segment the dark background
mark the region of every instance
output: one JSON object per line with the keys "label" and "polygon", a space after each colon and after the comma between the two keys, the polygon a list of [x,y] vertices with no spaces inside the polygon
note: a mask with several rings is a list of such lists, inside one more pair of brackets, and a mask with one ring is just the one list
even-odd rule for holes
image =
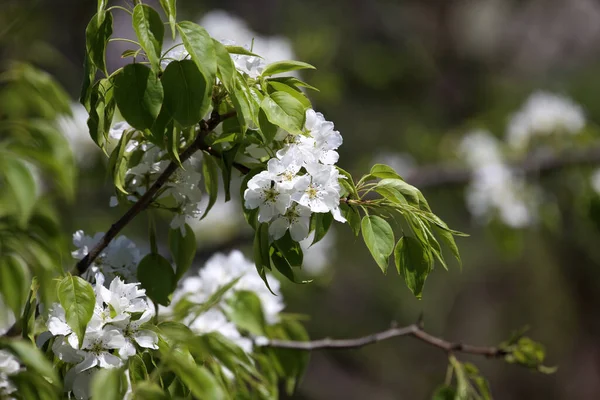
{"label": "dark background", "polygon": [[[251,29],[262,35],[283,35],[290,39],[298,59],[313,64],[319,69],[302,74],[304,79],[322,90],[309,93],[315,107],[334,123],[344,138],[339,165],[356,175],[365,173],[380,152],[410,153],[417,165],[462,165],[455,150],[460,137],[472,127],[486,127],[501,139],[509,117],[536,88],[567,94],[584,107],[589,125],[594,128],[600,115],[600,68],[600,2],[589,0],[565,0],[315,1],[205,1],[179,0],[178,19],[199,20],[203,13],[218,7],[247,21]],[[557,170],[531,181],[548,193],[556,213],[534,226],[514,231],[497,222],[481,223],[471,217],[464,203],[465,184],[440,185],[423,189],[435,212],[453,227],[471,235],[457,240],[464,260],[462,272],[453,261],[449,273],[438,267],[429,277],[421,301],[415,299],[391,267],[388,276],[382,275],[360,239],[355,239],[346,226],[337,226],[335,246],[331,253],[330,269],[309,286],[284,286],[289,311],[310,315],[306,323],[312,337],[354,337],[387,328],[394,321],[401,325],[413,323],[423,313],[426,329],[449,340],[495,346],[520,327],[530,325],[529,335],[547,345],[548,363],[560,367],[554,375],[543,375],[496,360],[476,359],[460,355],[460,359],[474,361],[489,380],[495,399],[600,399],[600,209],[598,197],[586,186],[591,167]],[[445,378],[446,355],[410,338],[399,338],[358,350],[315,353],[295,399],[426,399]],[[96,7],[95,0],[0,0],[0,67],[3,71],[14,60],[29,61],[52,73],[76,99],[79,93],[85,44],[84,30]],[[64,225],[67,236],[76,229],[105,230],[121,211],[107,208],[110,190],[99,151],[94,152],[95,162],[80,172],[77,206],[64,205]],[[143,220],[125,233],[143,240]],[[114,30],[128,36],[131,28],[119,25]],[[112,67],[120,62],[116,51]],[[97,189],[98,179],[106,185]]]}

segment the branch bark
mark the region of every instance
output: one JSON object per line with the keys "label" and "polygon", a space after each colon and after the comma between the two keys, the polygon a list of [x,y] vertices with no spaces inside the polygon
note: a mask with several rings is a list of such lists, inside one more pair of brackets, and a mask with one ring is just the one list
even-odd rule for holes
{"label": "branch bark", "polygon": [[[75,275],[80,275],[84,273],[98,256],[120,232],[129,223],[142,211],[146,209],[153,201],[158,191],[167,183],[169,179],[178,168],[178,164],[172,161],[143,196],[134,204],[127,211],[121,218],[114,223],[104,235],[98,244],[82,259],[78,262],[71,273]],[[183,163],[199,150],[203,150],[216,157],[221,157],[220,153],[206,144],[205,137],[223,121],[235,115],[234,112],[221,116],[214,111],[208,121],[201,121],[200,128],[195,140],[179,155],[181,163]],[[248,168],[240,164],[234,163],[234,167],[244,174],[248,172]]]}
{"label": "branch bark", "polygon": [[328,338],[312,341],[298,341],[270,340],[262,346],[277,348],[292,349],[308,351],[328,349],[343,349],[343,350],[359,348],[393,338],[397,337],[410,336],[430,345],[449,353],[456,352],[483,356],[489,358],[501,358],[508,354],[506,350],[496,347],[475,346],[458,342],[450,342],[438,337],[432,335],[426,332],[417,324],[413,324],[405,327],[393,327],[387,330],[377,333],[357,338],[349,339],[332,339]]}

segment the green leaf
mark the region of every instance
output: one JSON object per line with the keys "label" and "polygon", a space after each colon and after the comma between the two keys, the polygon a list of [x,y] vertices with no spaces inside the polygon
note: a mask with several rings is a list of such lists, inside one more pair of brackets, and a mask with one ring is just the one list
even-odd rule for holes
{"label": "green leaf", "polygon": [[173,40],[175,40],[176,34],[176,0],[160,0],[160,4],[168,18]]}
{"label": "green leaf", "polygon": [[370,171],[370,175],[382,179],[402,179],[402,177],[391,167],[387,165],[383,164],[374,164]]}
{"label": "green leaf", "polygon": [[231,177],[233,166],[234,161],[238,151],[239,151],[240,146],[239,144],[226,151],[222,152],[222,161],[223,165],[222,172],[223,182],[225,194],[225,202],[229,201],[231,197],[230,191]]}
{"label": "green leaf", "polygon": [[149,381],[143,381],[138,383],[134,386],[133,395],[133,400],[169,400],[172,398],[166,394],[157,384]]}
{"label": "green leaf", "polygon": [[96,14],[90,21],[86,29],[86,51],[90,61],[107,76],[109,75],[107,71],[106,62],[106,47],[109,39],[112,34],[112,25],[113,21],[112,14],[108,12],[102,20],[100,20],[100,14]]}
{"label": "green leaf", "polygon": [[267,82],[280,82],[292,87],[298,89],[303,87],[309,89],[319,92],[319,89],[304,82],[294,77],[287,76],[285,77],[272,77],[267,80]]}
{"label": "green leaf", "polygon": [[165,258],[158,254],[148,254],[139,262],[137,276],[142,288],[144,288],[148,297],[154,302],[165,306],[169,305],[170,301],[169,297],[174,290],[177,282],[172,266]]}
{"label": "green leaf", "polygon": [[125,188],[125,178],[128,167],[128,161],[131,154],[125,151],[128,143],[134,133],[133,130],[128,130],[123,133],[116,148],[113,151],[109,159],[108,168],[112,175],[115,186],[118,190],[127,195],[128,193]]}
{"label": "green leaf", "polygon": [[196,240],[194,232],[187,223],[185,226],[185,236],[182,235],[179,228],[169,230],[169,249],[174,262],[176,266],[175,278],[176,282],[180,280],[191,265],[194,259],[196,252]]}
{"label": "green leaf", "polygon": [[434,394],[432,400],[456,400],[456,392],[454,388],[450,386],[445,385],[440,387],[439,387]]}
{"label": "green leaf", "polygon": [[297,267],[301,267],[303,262],[303,252],[301,247],[299,243],[293,240],[290,235],[289,230],[282,237],[274,242],[275,247],[279,250],[291,266]]}
{"label": "green leaf", "polygon": [[428,275],[431,271],[433,267],[433,260],[428,250],[424,248],[418,240],[412,237],[404,236],[397,242],[394,252],[396,266],[398,273],[402,275],[408,287],[419,300],[422,296],[422,292],[425,281]]}
{"label": "green leaf", "polygon": [[36,346],[29,341],[25,340],[6,340],[1,342],[0,343],[0,347],[9,349],[27,368],[29,370],[38,374],[43,377],[52,384],[59,387],[61,384],[57,371],[52,364]]}
{"label": "green leaf", "polygon": [[228,398],[224,391],[215,378],[206,367],[197,365],[191,357],[187,357],[179,351],[172,351],[164,359],[168,366],[191,392],[194,397],[199,399],[224,400]]}
{"label": "green leaf", "polygon": [[253,251],[255,264],[260,277],[261,277],[270,291],[274,294],[270,288],[266,275],[265,269],[270,269],[270,249],[268,227],[268,223],[261,223],[256,228],[253,246]]}
{"label": "green leaf", "polygon": [[211,102],[210,98],[212,87],[208,85],[203,75],[192,60],[184,60],[180,61],[172,61],[166,68],[161,78],[164,89],[164,107],[170,114],[181,126],[186,127],[191,126],[199,122],[207,113]]}
{"label": "green leaf", "polygon": [[352,230],[355,236],[359,235],[361,227],[361,221],[360,214],[357,209],[347,204],[340,204],[340,209],[342,213],[348,224]]}
{"label": "green leaf", "polygon": [[394,189],[398,191],[411,203],[418,205],[420,200],[419,190],[413,186],[405,182],[401,179],[393,178],[386,178],[378,182],[376,188],[381,188]]}
{"label": "green leaf", "polygon": [[384,274],[387,272],[389,257],[394,250],[394,235],[391,227],[384,219],[378,216],[372,216],[368,215],[362,218],[361,226],[362,234],[364,241],[368,248],[372,256],[379,266]]}
{"label": "green leaf", "polygon": [[314,231],[314,238],[311,246],[317,243],[324,238],[328,231],[333,221],[333,217],[331,213],[313,213],[311,221],[311,230]]}
{"label": "green leaf", "polygon": [[147,380],[149,376],[147,368],[145,362],[140,354],[136,354],[128,359],[128,369],[130,378],[133,385],[137,386],[137,383]]}
{"label": "green leaf", "polygon": [[13,311],[14,315],[19,316],[26,301],[28,295],[30,278],[26,267],[20,258],[13,254],[5,254],[0,260],[0,293],[5,304]]}
{"label": "green leaf", "polygon": [[4,180],[3,190],[7,190],[11,193],[16,205],[19,210],[19,219],[21,224],[25,224],[30,217],[37,201],[37,186],[31,171],[25,163],[20,159],[10,154],[0,151],[0,179]]}
{"label": "green leaf", "polygon": [[205,218],[208,213],[217,201],[219,188],[218,183],[218,167],[217,163],[211,155],[205,152],[203,155],[202,171],[205,184],[205,189],[209,196],[209,200],[207,206],[201,219]]}
{"label": "green leaf", "polygon": [[[45,378],[31,371],[22,371],[15,375],[10,376],[10,380],[15,386],[18,399],[37,400],[58,400],[64,398],[60,395],[62,390],[56,386],[52,386]],[[14,397],[7,397],[7,399],[11,399]]]}
{"label": "green leaf", "polygon": [[176,24],[185,48],[188,52],[200,71],[204,76],[208,87],[212,90],[215,80],[217,69],[217,60],[214,45],[212,39],[205,29],[194,23],[188,21],[184,21]]}
{"label": "green leaf", "polygon": [[101,368],[95,372],[94,372],[90,387],[91,397],[95,399],[112,400],[122,400],[127,392],[127,382],[123,370],[120,368],[111,368],[109,369]]}
{"label": "green leaf", "polygon": [[87,124],[91,138],[100,148],[104,148],[104,144],[111,127],[116,103],[114,97],[114,86],[112,80],[102,79],[94,85],[90,91],[89,106],[89,115]]}
{"label": "green leaf", "polygon": [[306,108],[310,108],[312,107],[311,103],[305,95],[300,91],[281,82],[272,81],[268,83],[268,93],[271,94],[278,91],[284,92],[289,94],[297,100]]}
{"label": "green leaf", "polygon": [[150,129],[157,117],[160,111],[163,99],[163,89],[161,83],[153,72],[147,67],[141,64],[130,64],[125,66],[122,72],[118,74],[115,80],[114,94],[118,108],[123,116],[130,125],[140,130]]}
{"label": "green leaf", "polygon": [[230,320],[236,324],[241,329],[246,330],[252,334],[262,336],[260,335],[265,335],[265,322],[261,302],[257,295],[251,291],[238,291],[227,301],[228,305],[226,312]]}
{"label": "green leaf", "polygon": [[351,196],[355,199],[359,199],[360,197],[358,193],[357,189],[351,174],[339,167],[336,167],[340,173],[340,177],[338,180],[341,186],[347,191],[349,196]]}
{"label": "green leaf", "polygon": [[69,326],[77,336],[81,347],[87,325],[93,314],[96,299],[94,291],[90,283],[77,276],[67,275],[57,284],[57,294],[59,302],[65,311],[66,321]]}
{"label": "green leaf", "polygon": [[232,92],[235,88],[235,83],[236,71],[235,66],[231,57],[225,46],[217,40],[213,39],[213,44],[215,49],[215,53],[217,61],[217,68],[218,76],[228,92]]}
{"label": "green leaf", "polygon": [[261,76],[266,77],[273,75],[292,71],[296,70],[307,69],[315,69],[315,67],[307,63],[298,61],[289,60],[285,60],[272,63],[266,66]]}
{"label": "green leaf", "polygon": [[237,54],[241,55],[252,56],[261,58],[263,58],[258,55],[246,49],[245,47],[232,45],[226,45],[225,47],[230,54]]}
{"label": "green leaf", "polygon": [[159,14],[150,6],[139,3],[133,9],[132,23],[140,44],[146,54],[154,72],[157,73],[160,71],[160,63],[161,53],[164,35],[164,26]]}
{"label": "green leaf", "polygon": [[267,117],[263,109],[259,109],[258,118],[260,130],[263,136],[265,145],[269,145],[273,140],[277,133],[278,127],[270,122]]}
{"label": "green leaf", "polygon": [[451,251],[454,256],[458,262],[460,267],[462,267],[462,263],[459,251],[452,233],[445,229],[441,228],[434,224],[433,226],[437,234]]}
{"label": "green leaf", "polygon": [[264,97],[260,107],[264,112],[268,120],[275,125],[280,127],[286,131],[295,134],[300,134],[304,125],[306,107],[293,96],[286,92],[279,91]]}

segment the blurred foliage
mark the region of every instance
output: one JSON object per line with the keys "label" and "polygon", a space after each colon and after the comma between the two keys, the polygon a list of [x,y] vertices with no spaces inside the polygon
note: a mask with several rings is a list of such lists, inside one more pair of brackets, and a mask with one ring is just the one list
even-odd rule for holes
{"label": "blurred foliage", "polygon": [[[475,2],[451,0],[441,2],[391,1],[318,2],[314,0],[278,2],[274,1],[180,1],[179,19],[193,19],[213,8],[222,8],[243,18],[259,33],[282,34],[292,39],[297,57],[318,67],[302,76],[322,91],[310,94],[315,106],[334,122],[346,140],[340,151],[341,166],[351,172],[363,171],[377,151],[382,149],[408,152],[421,164],[455,160],[450,149],[468,128],[484,125],[497,134],[504,132],[508,115],[517,109],[534,87],[566,92],[584,107],[592,126],[600,119],[598,63],[600,58],[593,38],[581,31],[597,25],[598,6],[594,2],[492,1]],[[523,374],[520,369],[492,362],[478,361],[482,376],[486,376],[495,398],[594,399],[600,397],[600,324],[596,317],[600,301],[600,247],[600,198],[589,190],[588,169],[570,169],[539,178],[547,193],[551,193],[549,217],[551,223],[519,231],[473,223],[465,207],[462,188],[433,188],[424,192],[434,210],[453,228],[470,234],[470,238],[457,241],[463,255],[464,270],[430,274],[423,301],[414,300],[399,278],[382,276],[376,268],[361,268],[371,262],[361,243],[350,233],[339,233],[331,286],[320,281],[289,290],[290,311],[311,312],[309,324],[311,337],[348,337],[379,330],[392,320],[413,321],[423,311],[429,329],[445,337],[480,343],[501,342],[506,331],[525,324],[532,326],[532,335],[547,345],[552,364],[561,366],[554,376]],[[406,339],[390,342],[349,353],[315,353],[296,398],[315,399],[336,398],[357,399],[428,398],[433,387],[444,380],[442,354]],[[30,61],[52,73],[76,99],[83,72],[85,23],[95,11],[95,2],[63,1],[4,0],[0,17],[0,69],[7,71],[12,61]],[[80,176],[75,201],[88,205],[82,209],[63,206],[60,218],[67,232],[80,228],[105,230],[120,211],[107,209],[108,190],[95,189],[92,183],[104,177],[104,166],[98,161]],[[478,3],[502,7],[484,34],[474,29],[466,11],[470,8],[476,21],[484,18],[475,7]],[[484,51],[478,53],[468,44],[479,40]],[[0,108],[3,122],[5,111],[16,106],[10,103]],[[584,13],[586,24],[574,18]],[[552,44],[558,50],[543,53]],[[494,42],[485,41],[495,31]],[[567,38],[557,39],[557,31]]]}

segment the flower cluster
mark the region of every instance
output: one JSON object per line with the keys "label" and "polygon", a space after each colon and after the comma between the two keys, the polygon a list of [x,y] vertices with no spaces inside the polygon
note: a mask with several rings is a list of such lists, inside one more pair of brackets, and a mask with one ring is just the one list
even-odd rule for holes
{"label": "flower cluster", "polygon": [[331,213],[337,221],[346,222],[339,209],[339,202],[341,189],[338,180],[340,176],[334,165],[338,160],[339,156],[335,150],[342,144],[342,136],[334,128],[333,123],[325,120],[322,114],[310,109],[306,111],[306,120],[303,133],[298,135],[288,135],[285,140],[286,144],[276,153],[276,157],[268,161],[267,170],[259,173],[251,178],[244,193],[245,206],[249,209],[258,209],[258,221],[262,223],[270,222],[269,233],[275,239],[281,238],[288,229],[293,240],[300,241],[308,237],[311,213]]}
{"label": "flower cluster", "polygon": [[252,352],[252,341],[240,333],[235,325],[228,317],[229,306],[228,301],[241,291],[249,291],[254,293],[260,301],[265,321],[269,325],[279,322],[279,313],[283,310],[284,306],[279,290],[279,281],[268,275],[271,290],[278,296],[273,295],[256,272],[254,264],[244,257],[240,251],[232,251],[229,255],[217,254],[211,257],[206,263],[197,276],[191,276],[183,279],[181,286],[173,295],[173,305],[184,299],[195,304],[202,304],[206,302],[220,289],[237,279],[236,283],[224,294],[219,302],[212,308],[198,316],[194,315],[187,316],[183,322],[195,332],[201,334],[217,332],[238,345],[247,352]]}
{"label": "flower cluster", "polygon": [[507,141],[510,146],[517,150],[522,150],[526,148],[530,141],[535,136],[544,136],[556,133],[578,134],[584,127],[586,122],[584,113],[581,107],[568,98],[548,92],[538,91],[531,95],[521,110],[514,114],[510,120],[507,132]]}
{"label": "flower cluster", "polygon": [[[192,156],[183,163],[183,168],[179,168],[169,179],[157,200],[176,213],[171,222],[171,228],[180,230],[185,235],[185,223],[188,218],[199,218],[202,213],[200,203],[202,199],[202,194],[200,183],[202,175],[199,171],[201,159],[197,156]],[[166,151],[160,149],[154,145],[142,142],[142,138],[135,134],[125,148],[125,153],[131,153],[137,150],[142,150],[142,155],[139,163],[127,170],[125,177],[125,189],[131,194],[126,198],[131,201],[137,201],[155,181],[166,168],[169,163]],[[134,129],[125,122],[118,122],[111,129],[109,134],[112,139],[121,139],[123,132]],[[115,206],[119,203],[117,197],[111,197],[110,206]]]}
{"label": "flower cluster", "polygon": [[[104,275],[107,281],[112,281],[114,278],[119,277],[129,283],[137,281],[137,266],[142,257],[140,252],[133,241],[124,236],[120,236],[109,243],[109,244],[94,261],[90,268],[86,271],[82,277],[88,281],[92,282],[98,272]],[[102,232],[96,233],[93,237],[87,236],[81,229],[73,234],[73,243],[78,249],[72,252],[74,258],[79,260],[83,259],[94,246],[99,243],[104,234]]]}
{"label": "flower cluster", "polygon": [[530,224],[534,219],[534,211],[523,180],[518,177],[504,162],[498,148],[498,141],[487,131],[476,131],[465,136],[461,144],[461,151],[473,171],[473,178],[467,189],[467,204],[471,213],[477,217],[490,217],[495,213],[507,225],[516,228],[521,228]]}
{"label": "flower cluster", "polygon": [[125,283],[118,277],[113,279],[108,288],[104,286],[104,276],[97,274],[95,288],[96,302],[93,315],[87,326],[81,345],[76,334],[66,322],[65,311],[58,302],[52,306],[47,325],[49,334],[42,337],[54,336],[52,351],[61,361],[72,365],[65,377],[65,390],[72,390],[77,398],[86,398],[87,388],[93,372],[100,368],[114,368],[121,367],[124,361],[135,354],[141,349],[158,349],[158,337],[155,332],[146,329],[142,326],[153,318],[154,312],[145,297],[145,290],[139,289],[137,283]]}
{"label": "flower cluster", "polygon": [[9,400],[13,398],[9,396],[16,391],[16,389],[9,380],[9,376],[16,374],[20,371],[20,365],[17,359],[13,354],[8,351],[4,350],[0,350],[0,398]]}

